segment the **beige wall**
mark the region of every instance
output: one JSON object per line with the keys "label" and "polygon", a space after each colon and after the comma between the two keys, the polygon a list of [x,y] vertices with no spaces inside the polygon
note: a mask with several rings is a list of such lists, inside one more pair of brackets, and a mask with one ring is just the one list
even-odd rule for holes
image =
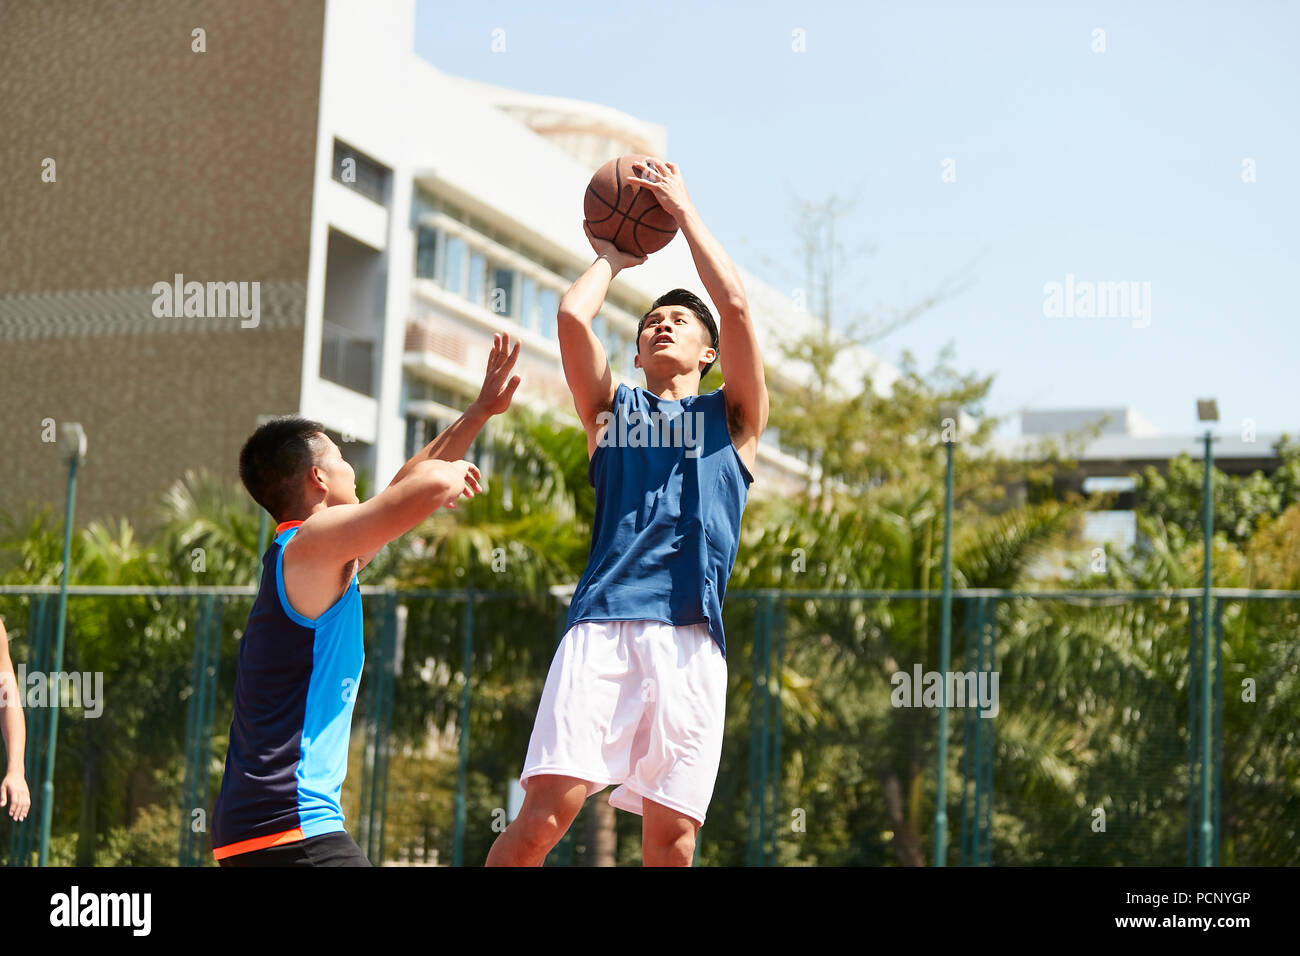
{"label": "beige wall", "polygon": [[7,395],[19,397],[0,406],[0,453],[3,457],[4,486],[0,509],[21,513],[30,505],[50,504],[62,516],[67,470],[55,445],[42,443],[41,419],[82,422],[87,434],[88,453],[77,482],[77,524],[123,514],[142,530],[151,526],[150,513],[165,490],[188,469],[203,467],[238,481],[237,455],[259,414],[297,412],[298,379],[265,374],[267,351],[300,355],[302,330],[279,329],[252,336],[242,331],[28,340],[3,343]]}
{"label": "beige wall", "polygon": [[[78,523],[120,514],[143,521],[160,493],[191,466],[235,473],[238,448],[259,414],[298,411],[323,30],[323,0],[134,0],[108,3],[50,0],[0,5],[0,193],[4,198],[0,225],[0,509],[15,511],[34,501],[62,507],[64,470],[53,447],[40,442],[41,419],[82,421],[89,436],[89,457],[78,487]],[[238,321],[154,318],[149,287],[180,272],[189,281],[260,282],[263,318],[257,328],[241,328]],[[193,29],[206,30],[206,53],[191,52]],[[56,162],[57,182],[41,182],[43,158]]]}
{"label": "beige wall", "polygon": [[[75,0],[5,3],[0,12],[0,97],[4,134],[0,138],[0,176],[4,205],[0,291],[147,286],[179,270],[200,280],[299,278],[306,276],[322,44],[323,4],[312,0],[140,0],[100,3]],[[41,183],[41,161],[48,156],[57,162],[57,183]],[[191,30],[205,28],[207,53],[191,53]]]}

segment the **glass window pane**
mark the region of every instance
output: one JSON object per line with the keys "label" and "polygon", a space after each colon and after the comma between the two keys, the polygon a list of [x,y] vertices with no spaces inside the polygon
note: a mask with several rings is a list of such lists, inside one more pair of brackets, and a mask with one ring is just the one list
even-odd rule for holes
{"label": "glass window pane", "polygon": [[416,277],[431,279],[435,277],[435,267],[437,240],[437,233],[434,229],[422,226],[417,229]]}
{"label": "glass window pane", "polygon": [[538,331],[537,289],[535,281],[525,276],[521,281],[521,310],[520,323],[526,328],[532,331]]}
{"label": "glass window pane", "polygon": [[457,237],[448,237],[445,249],[444,275],[442,284],[447,291],[461,295],[465,295],[465,265],[468,250],[464,240]]}
{"label": "glass window pane", "polygon": [[559,299],[559,293],[551,289],[542,289],[539,293],[540,330],[542,335],[550,339],[556,339],[556,323]]}
{"label": "glass window pane", "polygon": [[481,306],[484,305],[485,284],[487,272],[487,260],[481,253],[471,250],[469,260],[469,281],[466,296],[470,301]]}
{"label": "glass window pane", "polygon": [[492,272],[492,281],[489,289],[487,302],[489,310],[497,314],[505,316],[513,316],[515,312],[515,295],[514,291],[515,275],[514,270],[502,267],[493,267]]}

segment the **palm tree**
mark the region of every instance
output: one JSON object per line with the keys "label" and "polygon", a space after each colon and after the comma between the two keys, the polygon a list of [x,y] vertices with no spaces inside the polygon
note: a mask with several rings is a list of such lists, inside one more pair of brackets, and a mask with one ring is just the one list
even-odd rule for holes
{"label": "palm tree", "polygon": [[[856,590],[927,591],[938,597],[942,535],[941,476],[932,469],[930,474],[854,494],[840,494],[829,509],[816,498],[754,501],[746,518],[746,532],[729,589],[771,588],[827,591],[825,599],[786,599],[786,657],[776,679],[783,719],[783,806],[801,808],[821,823],[798,840],[783,840],[779,862],[924,864],[932,806],[926,793],[933,778],[934,713],[890,706],[890,676],[920,662],[927,671],[937,666],[937,600],[840,598],[839,592]],[[958,514],[954,587],[1011,587],[1020,580],[1034,557],[1058,538],[1066,523],[1067,511],[1056,504],[1022,506],[991,516],[971,505]],[[741,779],[748,757],[749,702],[753,699],[751,647],[737,635],[731,645],[732,700],[724,765],[733,779]],[[744,605],[732,612],[742,634],[753,615]],[[956,608],[954,633],[960,635],[963,621],[961,605]],[[743,821],[737,819],[730,843],[739,844]]]}

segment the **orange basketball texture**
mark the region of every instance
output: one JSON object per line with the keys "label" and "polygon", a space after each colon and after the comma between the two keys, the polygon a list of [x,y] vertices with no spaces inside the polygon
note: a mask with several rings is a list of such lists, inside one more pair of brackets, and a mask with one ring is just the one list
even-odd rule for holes
{"label": "orange basketball texture", "polygon": [[606,162],[595,172],[584,195],[584,216],[594,236],[612,242],[620,251],[633,255],[647,255],[661,249],[671,241],[678,229],[675,218],[660,206],[652,191],[624,181],[624,177],[633,172],[633,163],[646,161],[648,156],[641,154],[627,154]]}

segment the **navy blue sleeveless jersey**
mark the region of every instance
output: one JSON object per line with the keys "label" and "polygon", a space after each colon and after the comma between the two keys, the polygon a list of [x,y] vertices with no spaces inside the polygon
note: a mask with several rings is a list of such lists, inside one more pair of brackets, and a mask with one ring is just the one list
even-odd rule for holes
{"label": "navy blue sleeveless jersey", "polygon": [[259,590],[240,643],[229,744],[221,787],[212,819],[212,846],[217,859],[345,829],[339,796],[346,771],[352,713],[364,663],[361,597],[355,573],[341,598],[317,619],[307,619],[290,607],[284,591],[283,550],[302,522],[287,522],[277,527],[275,538],[265,554]]}
{"label": "navy blue sleeveless jersey", "polygon": [[726,587],[738,550],[740,522],[753,478],[730,440],[723,389],[675,400],[662,399],[644,389],[618,385],[607,427],[589,462],[589,478],[597,493],[590,558],[571,601],[566,629],[584,621],[656,620],[677,626],[705,623],[725,657],[726,649],[721,610]]}

